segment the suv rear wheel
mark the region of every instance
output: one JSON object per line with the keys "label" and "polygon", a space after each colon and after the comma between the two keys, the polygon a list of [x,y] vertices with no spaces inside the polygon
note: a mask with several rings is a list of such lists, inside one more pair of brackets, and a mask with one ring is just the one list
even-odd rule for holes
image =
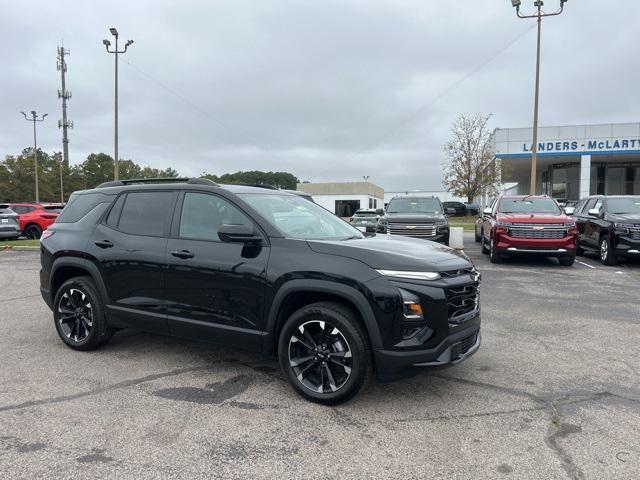
{"label": "suv rear wheel", "polygon": [[347,401],[359,392],[368,379],[372,368],[371,351],[366,333],[353,312],[340,304],[329,302],[319,302],[304,307],[295,312],[286,322],[282,329],[279,339],[278,350],[280,365],[289,382],[300,395],[314,402],[330,405]]}
{"label": "suv rear wheel", "polygon": [[601,263],[608,266],[613,266],[617,264],[617,260],[616,255],[610,240],[608,236],[603,236],[600,240],[600,255]]}
{"label": "suv rear wheel", "polygon": [[91,277],[75,277],[65,282],[57,291],[54,301],[54,320],[56,329],[62,341],[70,348],[83,351],[95,349],[107,342],[113,334],[113,330],[107,326],[104,316],[104,309],[102,300]]}

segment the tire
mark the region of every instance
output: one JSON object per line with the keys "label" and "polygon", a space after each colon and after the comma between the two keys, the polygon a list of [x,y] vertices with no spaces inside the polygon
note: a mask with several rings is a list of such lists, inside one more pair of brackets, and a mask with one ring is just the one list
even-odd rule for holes
{"label": "tire", "polygon": [[491,263],[498,264],[498,263],[502,263],[503,259],[503,256],[496,251],[494,244],[493,236],[492,235],[490,242],[489,254]]}
{"label": "tire", "polygon": [[349,309],[339,304],[331,302],[319,302],[304,307],[295,312],[285,323],[279,336],[278,351],[280,366],[287,379],[296,392],[308,400],[325,405],[336,405],[347,401],[356,395],[369,380],[373,366],[371,349],[366,332],[353,312]]}
{"label": "tire", "polygon": [[36,224],[29,224],[25,229],[23,235],[28,239],[38,239],[41,237],[42,233],[42,229]]}
{"label": "tire", "polygon": [[474,238],[476,243],[480,243],[481,241],[481,237],[482,236],[478,235],[477,228],[474,227]]}
{"label": "tire", "polygon": [[54,322],[57,333],[65,345],[75,350],[86,351],[96,349],[103,345],[111,338],[113,331],[106,323],[104,312],[104,307],[102,299],[98,292],[94,282],[90,277],[74,277],[63,284],[56,293],[54,300]]}
{"label": "tire", "polygon": [[571,255],[573,256],[562,257],[558,257],[558,260],[561,266],[567,266],[565,267],[572,266],[574,263],[576,258],[575,255]]}
{"label": "tire", "polygon": [[489,248],[487,248],[486,243],[485,237],[484,236],[484,232],[481,232],[481,252],[484,254],[489,254]]}
{"label": "tire", "polygon": [[607,266],[613,266],[617,265],[617,258],[614,250],[611,244],[609,237],[605,235],[600,240],[600,257],[601,263]]}

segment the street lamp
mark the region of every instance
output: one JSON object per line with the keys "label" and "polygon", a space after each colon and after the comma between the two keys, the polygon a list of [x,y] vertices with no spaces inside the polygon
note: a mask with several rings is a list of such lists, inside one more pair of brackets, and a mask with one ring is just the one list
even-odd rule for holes
{"label": "street lamp", "polygon": [[114,26],[109,29],[111,34],[115,37],[115,47],[112,51],[110,48],[111,42],[106,39],[102,40],[108,53],[114,54],[115,58],[115,109],[114,107],[115,112],[114,117],[115,117],[114,126],[114,179],[119,180],[119,167],[118,144],[118,55],[126,52],[129,46],[133,44],[133,40],[128,40],[125,45],[123,50],[118,50],[118,41],[119,35],[117,30]]}
{"label": "street lamp", "polygon": [[33,136],[34,144],[33,155],[34,161],[35,183],[35,202],[38,203],[39,201],[38,169],[37,151],[37,147],[36,122],[42,122],[48,114],[45,113],[39,120],[36,111],[31,111],[31,118],[29,118],[25,112],[20,112],[24,116],[27,121],[33,122]]}
{"label": "street lamp", "polygon": [[531,153],[531,177],[530,194],[534,195],[536,191],[537,160],[538,118],[539,92],[540,68],[541,32],[541,22],[543,17],[555,16],[559,15],[563,12],[565,3],[569,0],[560,0],[560,8],[554,12],[550,13],[546,13],[541,10],[544,4],[543,0],[536,0],[533,5],[538,10],[533,14],[525,15],[520,12],[521,0],[511,0],[512,5],[516,10],[518,18],[537,18],[537,39],[536,74],[535,84],[534,107],[533,134]]}

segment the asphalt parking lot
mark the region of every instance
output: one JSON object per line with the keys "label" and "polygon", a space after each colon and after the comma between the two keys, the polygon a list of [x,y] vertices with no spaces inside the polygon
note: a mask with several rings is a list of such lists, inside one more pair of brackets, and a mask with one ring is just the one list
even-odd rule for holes
{"label": "asphalt parking lot", "polygon": [[101,351],[79,353],[64,347],[55,334],[50,313],[38,292],[39,253],[0,251],[0,323],[4,333],[0,338],[0,470],[2,478],[304,478],[456,478],[637,479],[640,468],[640,263],[603,268],[595,257],[584,257],[572,267],[560,267],[556,261],[519,260],[492,266],[469,235],[465,236],[467,251],[482,272],[483,344],[479,352],[464,364],[390,384],[373,384],[355,400],[335,408],[322,407],[302,400],[286,385],[275,360],[224,348],[131,331],[120,332]]}

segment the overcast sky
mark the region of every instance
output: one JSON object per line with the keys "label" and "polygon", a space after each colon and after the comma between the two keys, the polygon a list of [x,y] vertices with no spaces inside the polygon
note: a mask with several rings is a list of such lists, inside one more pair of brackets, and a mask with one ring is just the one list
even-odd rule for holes
{"label": "overcast sky", "polygon": [[[120,63],[120,156],[147,166],[176,168],[183,176],[254,169],[288,171],[307,181],[354,181],[365,175],[387,190],[441,189],[442,146],[448,138],[450,122],[461,112],[492,112],[491,127],[530,126],[533,100],[535,33],[533,21],[517,19],[509,0],[327,0],[129,1],[90,2],[46,0],[25,2],[1,1],[0,29],[3,33],[0,155],[14,154],[32,143],[31,130],[19,112],[33,110],[50,114],[39,130],[39,144],[49,152],[61,150],[61,134],[56,125],[62,113],[57,95],[60,79],[56,67],[56,48],[62,41],[69,50],[67,85],[74,95],[69,104],[69,116],[76,128],[70,131],[70,163],[81,163],[91,151],[113,154],[113,56],[106,53],[101,39],[111,37],[107,28],[117,26],[123,41],[131,37],[135,42]],[[563,15],[543,22],[543,54],[540,123],[546,125],[640,121],[640,58],[638,54],[640,1],[569,0]],[[545,0],[546,8],[554,9],[560,0]]]}

